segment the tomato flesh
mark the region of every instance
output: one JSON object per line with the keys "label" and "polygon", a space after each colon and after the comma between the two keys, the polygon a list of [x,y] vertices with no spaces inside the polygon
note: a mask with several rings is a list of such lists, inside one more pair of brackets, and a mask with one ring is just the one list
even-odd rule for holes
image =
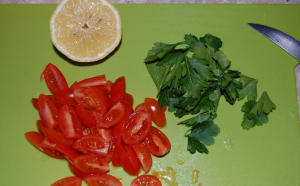
{"label": "tomato flesh", "polygon": [[108,128],[116,124],[121,120],[124,115],[124,105],[123,107],[122,103],[118,102],[105,114],[98,124],[98,127],[107,128]]}
{"label": "tomato flesh", "polygon": [[55,100],[59,102],[61,104],[77,105],[77,103],[74,98],[73,90],[69,88],[65,89],[64,89],[58,92],[54,95]]}
{"label": "tomato flesh", "polygon": [[53,143],[60,144],[67,146],[71,146],[73,144],[73,140],[68,139],[61,133],[55,130],[48,128],[44,127],[42,130],[47,138]]}
{"label": "tomato flesh", "polygon": [[105,75],[101,75],[99,76],[98,76],[90,78],[85,79],[78,82],[77,82],[71,86],[71,89],[75,90],[76,88],[83,87],[95,87],[99,86],[108,87],[108,84],[106,80]]}
{"label": "tomato flesh", "polygon": [[54,104],[46,95],[42,94],[39,96],[38,103],[38,109],[40,117],[42,122],[45,126],[46,127],[53,129],[56,129],[58,126],[58,120],[57,122],[58,116],[58,111],[55,105]]}
{"label": "tomato flesh", "polygon": [[152,98],[145,98],[144,102],[147,110],[149,114],[150,114],[153,121],[156,125],[160,127],[164,127],[166,125],[166,121],[165,110],[164,108],[159,108],[158,101]]}
{"label": "tomato flesh", "polygon": [[126,81],[124,76],[122,76],[117,79],[116,80],[113,84],[111,88],[111,99],[112,103],[124,102],[123,101],[125,96],[126,86]]}
{"label": "tomato flesh", "polygon": [[74,166],[83,172],[87,173],[88,174],[101,174],[105,173],[109,171],[109,166],[107,162],[102,158],[97,156],[89,155],[81,155],[77,157],[73,160],[73,162]]}
{"label": "tomato flesh", "polygon": [[50,63],[46,66],[46,68],[43,74],[47,85],[51,93],[54,95],[60,91],[68,88],[68,86],[67,82],[65,78],[59,69],[54,65]]}
{"label": "tomato flesh", "polygon": [[79,105],[77,105],[76,108],[76,114],[81,123],[88,127],[92,127],[96,126],[96,121],[91,117],[90,113],[86,110],[85,109],[83,106]]}
{"label": "tomato flesh", "polygon": [[160,180],[155,176],[151,175],[142,175],[137,177],[131,182],[130,186],[162,186],[162,184]]}
{"label": "tomato flesh", "polygon": [[163,132],[156,128],[152,126],[151,129],[150,133],[148,135],[145,139],[144,142],[146,146],[151,153],[152,154],[156,156],[162,156],[169,152],[171,148],[171,144],[169,140],[165,134]]}
{"label": "tomato flesh", "polygon": [[150,152],[147,148],[143,143],[140,143],[133,145],[133,148],[142,166],[143,170],[147,173],[149,172],[152,166],[152,157]]}
{"label": "tomato flesh", "polygon": [[73,176],[71,177],[67,177],[59,180],[52,184],[50,185],[53,186],[81,186],[82,182],[82,178]]}
{"label": "tomato flesh", "polygon": [[122,182],[121,184],[120,180],[113,176],[108,174],[102,174],[100,175],[90,175],[84,178],[84,179],[89,186],[122,186]]}
{"label": "tomato flesh", "polygon": [[125,144],[120,144],[116,146],[118,155],[118,158],[123,168],[128,174],[133,175],[138,175],[140,168],[140,164],[138,159],[133,149],[129,146]]}

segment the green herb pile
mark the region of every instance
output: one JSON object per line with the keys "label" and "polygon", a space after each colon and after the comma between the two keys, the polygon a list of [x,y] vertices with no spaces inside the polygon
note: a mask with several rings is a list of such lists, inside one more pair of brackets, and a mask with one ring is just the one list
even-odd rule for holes
{"label": "green herb pile", "polygon": [[241,74],[239,71],[230,69],[231,62],[221,50],[222,42],[219,38],[209,34],[207,34],[203,37],[198,38],[193,35],[185,35],[184,41],[174,44],[167,44],[159,42],[153,44],[156,45],[149,51],[145,60],[147,68],[153,79],[158,91],[157,95],[160,108],[167,104],[169,112],[174,112],[175,116],[180,118],[186,115],[191,115],[191,118],[179,123],[180,125],[184,125],[189,128],[185,135],[188,140],[187,150],[194,154],[197,150],[202,153],[208,153],[207,146],[214,144],[214,137],[218,135],[220,128],[213,122],[216,117],[220,99],[223,95],[227,102],[233,105],[237,100],[241,100],[247,97],[247,100],[242,107],[244,114],[243,119],[241,124],[243,128],[248,130],[256,125],[261,125],[268,122],[268,114],[276,108],[265,91],[257,102],[257,80]]}

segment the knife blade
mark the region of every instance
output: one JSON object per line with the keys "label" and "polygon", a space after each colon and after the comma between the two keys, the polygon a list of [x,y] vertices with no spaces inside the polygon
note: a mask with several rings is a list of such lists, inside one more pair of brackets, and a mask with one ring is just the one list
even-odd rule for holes
{"label": "knife blade", "polygon": [[300,62],[300,42],[294,38],[288,35],[283,32],[268,26],[252,23],[248,23],[249,27],[250,26],[259,32],[272,41],[287,52]]}

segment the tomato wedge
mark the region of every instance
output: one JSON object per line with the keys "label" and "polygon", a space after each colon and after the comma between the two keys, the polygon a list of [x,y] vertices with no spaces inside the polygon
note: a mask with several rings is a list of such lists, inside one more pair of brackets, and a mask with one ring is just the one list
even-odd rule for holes
{"label": "tomato wedge", "polygon": [[101,86],[108,87],[108,84],[106,80],[105,75],[99,75],[101,76],[91,77],[93,78],[88,78],[78,82],[74,83],[71,87],[71,89],[75,90],[76,88],[83,87],[94,87]]}
{"label": "tomato wedge", "polygon": [[135,108],[134,112],[137,112],[135,113],[140,112],[144,112],[148,113],[148,111],[146,107],[145,103],[142,103],[138,104]]}
{"label": "tomato wedge", "polygon": [[73,140],[69,139],[68,139],[61,133],[55,130],[48,128],[44,127],[43,129],[42,127],[42,130],[47,138],[53,143],[57,144],[61,144],[67,146],[71,146],[73,144]]}
{"label": "tomato wedge", "polygon": [[69,167],[71,171],[75,176],[83,178],[89,175],[89,174],[83,172],[78,169],[71,163],[69,163]]}
{"label": "tomato wedge", "polygon": [[159,108],[158,101],[152,98],[145,98],[144,102],[148,112],[150,114],[153,121],[156,125],[160,127],[164,127],[166,125],[166,121],[165,110],[164,108]]}
{"label": "tomato wedge", "polygon": [[114,146],[114,148],[112,150],[112,165],[115,167],[121,167],[122,166],[120,161],[118,157],[118,152],[116,146]]}
{"label": "tomato wedge", "polygon": [[42,94],[39,96],[38,103],[38,109],[41,120],[45,127],[51,128],[52,129],[56,129],[58,126],[57,117],[58,119],[58,111],[56,107],[52,101],[48,98],[48,96]]}
{"label": "tomato wedge", "polygon": [[68,161],[73,164],[73,160],[80,155],[77,151],[72,148],[68,146],[60,145],[62,144],[57,144],[55,147],[57,151],[61,152]]}
{"label": "tomato wedge", "polygon": [[69,88],[65,89],[64,89],[58,92],[54,95],[55,100],[59,102],[61,104],[77,105],[77,103],[74,98],[73,90]]}
{"label": "tomato wedge", "polygon": [[130,186],[162,186],[162,184],[160,180],[155,176],[151,175],[142,175],[137,177],[131,182]]}
{"label": "tomato wedge", "polygon": [[98,133],[106,142],[111,142],[112,140],[112,128],[101,128],[97,127]]}
{"label": "tomato wedge", "polygon": [[43,76],[44,76],[46,83],[51,93],[54,95],[60,91],[68,88],[68,86],[67,82],[65,78],[59,69],[54,65],[50,63],[46,66],[45,72],[44,70],[42,77]]}
{"label": "tomato wedge", "polygon": [[72,107],[68,105],[64,105],[60,110],[58,116],[58,121],[60,130],[64,136],[68,139],[77,139],[81,138],[83,134],[82,127],[82,126],[77,116],[75,111]]}
{"label": "tomato wedge", "polygon": [[110,145],[109,143],[105,141],[102,137],[95,135],[86,135],[81,138],[76,140],[72,146],[74,149],[85,154],[89,154],[98,155],[102,157],[106,157],[107,156]]}
{"label": "tomato wedge", "polygon": [[96,126],[96,121],[91,117],[90,113],[86,110],[85,109],[83,106],[79,105],[77,105],[76,108],[76,114],[81,123],[88,127],[92,127]]}
{"label": "tomato wedge", "polygon": [[55,150],[43,147],[42,144],[44,140],[44,136],[37,132],[33,131],[32,131],[30,132],[25,133],[25,136],[28,141],[39,150],[44,153],[54,158],[59,159],[64,159],[64,155]]}
{"label": "tomato wedge", "polygon": [[162,156],[169,152],[171,148],[171,144],[169,140],[165,134],[163,132],[156,128],[152,126],[151,129],[150,133],[148,135],[145,139],[144,142],[146,146],[151,153],[152,154],[156,156]]}
{"label": "tomato wedge", "polygon": [[108,174],[102,174],[100,175],[90,175],[84,178],[84,179],[89,186],[122,186],[122,182],[121,184],[120,180],[113,176]]}
{"label": "tomato wedge", "polygon": [[118,155],[118,158],[124,170],[129,174],[134,175],[138,175],[140,168],[140,163],[137,157],[137,156],[134,151],[131,147],[125,144],[120,144],[116,146]]}
{"label": "tomato wedge", "polygon": [[71,177],[67,177],[59,180],[52,184],[50,185],[53,186],[81,186],[82,182],[82,178],[73,176]]}
{"label": "tomato wedge", "polygon": [[41,133],[44,137],[45,135],[43,131],[44,126],[41,120],[37,120],[36,124],[37,126],[37,128],[40,134]]}
{"label": "tomato wedge", "polygon": [[133,148],[142,166],[143,170],[147,173],[149,172],[152,166],[152,157],[150,152],[147,148],[143,143],[140,143],[133,145]]}
{"label": "tomato wedge", "polygon": [[104,160],[106,159],[97,156],[91,155],[81,155],[77,157],[73,160],[73,162],[74,166],[83,172],[87,173],[88,174],[101,174],[105,173],[109,171],[109,164]]}
{"label": "tomato wedge", "polygon": [[124,76],[122,76],[117,79],[116,80],[113,84],[111,88],[111,92],[110,92],[112,104],[113,103],[123,102],[125,96],[126,86],[126,81]]}
{"label": "tomato wedge", "polygon": [[124,101],[127,101],[131,106],[132,108],[134,101],[133,96],[130,94],[125,92]]}
{"label": "tomato wedge", "polygon": [[124,114],[124,105],[123,107],[122,103],[118,102],[105,114],[98,124],[98,127],[103,128],[108,128],[116,124],[123,118]]}
{"label": "tomato wedge", "polygon": [[134,113],[131,115],[130,116],[127,122],[123,132],[122,138],[125,143],[129,145],[133,145],[139,143],[145,139],[145,138],[149,133],[151,129],[152,123],[151,116],[147,113],[139,112],[141,113]]}

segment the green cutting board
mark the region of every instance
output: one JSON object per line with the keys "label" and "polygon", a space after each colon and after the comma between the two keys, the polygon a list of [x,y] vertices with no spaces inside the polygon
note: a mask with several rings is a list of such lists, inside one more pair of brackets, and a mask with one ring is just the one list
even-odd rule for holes
{"label": "green cutting board", "polygon": [[[171,184],[162,179],[163,185],[211,186],[220,185],[267,186],[300,185],[300,139],[295,77],[294,70],[298,62],[284,51],[247,25],[250,22],[268,25],[283,31],[300,40],[300,5],[133,5],[121,5],[116,5],[122,18],[123,34],[122,42],[113,54],[102,61],[90,64],[83,64],[72,62],[55,50],[51,42],[49,30],[49,19],[56,5],[0,5],[0,166],[0,186],[15,186],[19,185],[28,186],[36,185],[41,186],[49,185],[62,178],[72,175],[65,161],[51,158],[35,149],[24,137],[24,133],[28,131],[37,131],[36,122],[39,118],[38,113],[31,104],[31,98],[38,97],[40,93],[49,94],[45,82],[40,82],[40,75],[48,63],[53,63],[63,72],[69,84],[82,79],[98,75],[105,74],[108,79],[113,81],[120,76],[125,76],[127,83],[127,92],[134,96],[136,105],[142,102],[145,97],[155,97],[156,93],[155,85],[147,71],[143,60],[154,42],[174,43],[183,40],[184,34],[193,34],[199,37],[209,33],[221,38],[223,42],[222,50],[232,62],[232,69],[240,70],[244,74],[259,80],[258,85],[259,97],[262,91],[267,91],[270,97],[277,107],[275,111],[269,115],[269,122],[263,126],[255,127],[248,131],[242,129],[241,124],[243,115],[241,108],[243,101],[237,103],[233,106],[222,100],[219,107],[218,116],[215,122],[220,128],[220,133],[215,139],[215,144],[209,147],[209,154],[203,154],[197,153],[192,155],[186,150],[187,140],[184,136],[187,128],[176,125],[180,120],[171,113],[167,113],[167,127],[161,130],[169,137],[172,144],[172,148],[169,154],[162,158],[154,158],[153,167],[150,174],[154,171],[168,172]],[[121,179],[124,186],[128,186],[135,177],[127,175],[121,168],[113,168],[109,173]]]}

